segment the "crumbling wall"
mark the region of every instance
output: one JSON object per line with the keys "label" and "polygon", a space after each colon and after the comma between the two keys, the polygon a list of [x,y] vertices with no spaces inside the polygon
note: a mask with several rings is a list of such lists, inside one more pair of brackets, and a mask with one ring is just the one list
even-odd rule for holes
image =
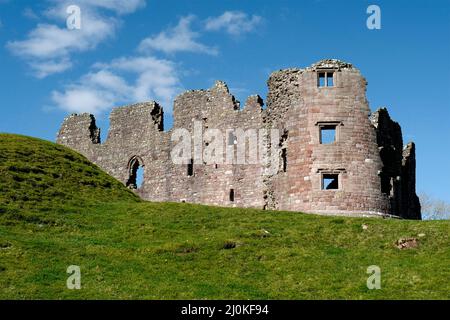
{"label": "crumbling wall", "polygon": [[[223,134],[223,159],[228,160],[226,156],[235,153],[230,162],[206,163],[203,157],[193,157],[193,176],[186,175],[187,165],[172,165],[173,173],[170,177],[171,198],[175,201],[182,201],[227,206],[254,207],[263,208],[261,185],[261,167],[257,165],[246,165],[236,164],[236,144],[228,138],[236,136],[235,130],[239,128],[250,129],[257,129],[261,127],[262,121],[262,99],[256,96],[250,97],[247,101],[245,106],[241,111],[239,102],[231,95],[225,83],[218,81],[213,87],[208,90],[189,91],[177,97],[174,104],[174,127],[171,131],[181,128],[187,129],[191,134],[192,141],[200,143],[203,150],[210,142],[204,132],[209,129],[219,129]],[[201,129],[201,141],[195,141],[194,128],[195,123]],[[233,201],[230,200],[230,193],[233,189],[234,197]],[[193,142],[192,149],[193,154],[195,147]]]}
{"label": "crumbling wall", "polygon": [[386,108],[380,108],[369,117],[375,129],[377,136],[378,149],[383,166],[379,173],[382,192],[388,196],[390,203],[390,210],[391,214],[413,219],[420,219],[420,203],[416,194],[415,183],[415,172],[416,168],[415,157],[415,147],[414,143],[409,143],[403,148],[402,130],[399,124],[391,119],[389,114]]}
{"label": "crumbling wall", "polygon": [[58,134],[56,142],[69,147],[89,157],[92,157],[91,151],[94,145],[100,144],[100,129],[96,125],[96,121],[94,116],[86,113],[79,115],[73,114],[66,118],[63,123]]}
{"label": "crumbling wall", "polygon": [[416,166],[415,145],[412,141],[405,146],[403,150],[402,169],[402,211],[398,213],[401,216],[408,219],[421,219],[421,207],[420,203],[419,198],[416,193]]}
{"label": "crumbling wall", "polygon": [[[110,117],[110,127],[107,139],[104,143],[100,144],[99,131],[96,126],[94,116],[86,114],[72,115],[66,118],[58,134],[57,143],[63,144],[83,154],[110,174],[125,184],[129,181],[131,173],[130,163],[133,158],[139,159],[139,165],[146,168],[146,173],[154,172],[163,177],[162,163],[163,159],[164,139],[166,133],[162,131],[163,127],[163,114],[162,109],[156,102],[147,102],[116,108],[112,111]],[[147,181],[148,173],[144,178],[144,184],[137,192],[146,199],[153,188]],[[167,196],[162,199],[168,200]]]}
{"label": "crumbling wall", "polygon": [[[420,204],[415,191],[415,146],[411,142],[404,149],[400,125],[390,119],[386,109],[381,109],[371,115],[366,96],[366,81],[359,71],[350,64],[336,60],[323,60],[307,68],[281,70],[273,73],[268,80],[267,108],[263,109],[264,101],[257,95],[250,96],[242,109],[224,82],[218,81],[210,89],[187,91],[174,100],[174,127],[164,132],[163,108],[153,101],[113,109],[110,117],[110,127],[106,141],[100,144],[100,133],[91,114],[73,115],[66,118],[58,135],[57,142],[75,149],[131,188],[136,188],[135,168],[144,167],[144,184],[135,190],[142,198],[154,201],[190,202],[216,205],[299,211],[326,214],[363,215],[391,215],[420,220]],[[179,141],[172,139],[179,129],[186,130],[191,140],[192,159],[185,163],[175,164],[172,159],[172,152]],[[211,129],[219,130],[223,135],[221,160],[207,164],[204,152],[207,147],[216,142],[206,133]],[[325,145],[321,139],[322,128],[335,129],[335,141]],[[258,142],[264,141],[262,149],[257,151],[242,133],[256,132]],[[278,161],[276,170],[268,170],[272,162],[261,162],[262,153],[275,157]],[[243,138],[246,142],[244,146],[245,163],[237,163],[237,152]],[[324,177],[335,177],[333,189],[323,190]],[[320,81],[325,75],[332,78],[331,85],[321,86]],[[248,163],[251,152],[257,152],[257,163]],[[270,132],[274,128],[279,134],[278,140],[273,140]],[[194,153],[199,147],[203,151]]]}

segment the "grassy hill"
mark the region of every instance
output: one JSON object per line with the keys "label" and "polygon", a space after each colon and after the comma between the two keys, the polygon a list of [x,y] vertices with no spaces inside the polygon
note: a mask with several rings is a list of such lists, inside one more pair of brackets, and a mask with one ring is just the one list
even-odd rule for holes
{"label": "grassy hill", "polygon": [[[0,139],[0,299],[99,299],[371,299],[450,299],[450,221],[409,221],[360,218],[326,217],[288,212],[275,212],[247,209],[233,209],[171,203],[150,203],[138,200],[132,193],[83,157],[61,146],[33,138],[1,134]],[[69,265],[80,265],[82,290],[66,289],[66,270]],[[367,290],[367,266],[378,265],[381,269],[381,290]],[[418,247],[400,250],[394,245],[399,238],[418,238]]]}

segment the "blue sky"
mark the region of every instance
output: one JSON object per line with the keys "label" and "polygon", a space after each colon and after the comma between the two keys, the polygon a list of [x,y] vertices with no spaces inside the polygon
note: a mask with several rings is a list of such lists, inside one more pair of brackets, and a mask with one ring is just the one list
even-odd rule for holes
{"label": "blue sky", "polygon": [[[402,125],[405,143],[413,139],[417,146],[417,190],[450,202],[450,142],[450,0],[418,1],[310,0],[298,1],[226,0],[222,1],[120,0],[25,1],[0,0],[0,95],[1,101],[0,132],[20,133],[54,141],[58,129],[64,117],[72,112],[94,112],[105,134],[108,124],[107,116],[111,107],[153,98],[163,104],[167,114],[166,123],[170,126],[171,98],[185,89],[209,88],[217,78],[226,81],[232,92],[243,103],[248,95],[258,93],[265,99],[267,92],[266,81],[272,71],[289,67],[304,67],[324,58],[337,58],[353,63],[368,80],[368,98],[372,111],[381,106],[387,106],[391,116]],[[81,8],[81,30],[67,30],[65,9],[73,3]],[[381,30],[370,30],[366,27],[367,7],[376,3],[381,9]]]}

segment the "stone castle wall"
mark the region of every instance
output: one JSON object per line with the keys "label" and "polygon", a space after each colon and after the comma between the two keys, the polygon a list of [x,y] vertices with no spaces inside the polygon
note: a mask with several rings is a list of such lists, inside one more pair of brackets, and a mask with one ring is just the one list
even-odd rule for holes
{"label": "stone castle wall", "polygon": [[[162,108],[155,102],[142,103],[114,109],[110,116],[110,127],[107,140],[100,144],[100,133],[91,114],[72,115],[65,119],[57,138],[57,142],[75,149],[131,188],[135,188],[136,167],[144,167],[144,183],[136,191],[142,198],[153,201],[178,201],[216,205],[298,211],[325,214],[360,215],[390,215],[420,220],[420,204],[415,191],[415,146],[410,142],[404,149],[400,126],[390,118],[386,109],[381,109],[371,114],[366,95],[366,81],[359,71],[350,64],[335,60],[323,60],[305,69],[287,69],[272,73],[268,81],[267,107],[263,110],[263,100],[258,96],[250,96],[242,109],[223,82],[218,81],[211,89],[185,92],[176,98],[174,104],[174,124],[172,129],[164,131]],[[267,163],[237,164],[220,162],[208,163],[194,153],[191,164],[174,164],[171,153],[179,141],[172,141],[174,131],[181,128],[186,129],[193,139],[192,149],[207,146],[211,143],[207,131],[215,128],[224,134],[223,158],[237,155],[235,140],[242,138],[235,129],[253,129],[264,142],[265,152],[278,160],[276,170],[267,171]],[[320,139],[327,130],[335,133],[335,142],[326,144]],[[243,145],[247,156],[258,147],[248,143]],[[280,140],[274,140],[266,133],[277,128]],[[329,189],[324,188],[324,181],[330,177],[334,179]],[[320,81],[325,75],[333,81],[327,84]],[[202,135],[201,140],[195,140],[195,133]]]}

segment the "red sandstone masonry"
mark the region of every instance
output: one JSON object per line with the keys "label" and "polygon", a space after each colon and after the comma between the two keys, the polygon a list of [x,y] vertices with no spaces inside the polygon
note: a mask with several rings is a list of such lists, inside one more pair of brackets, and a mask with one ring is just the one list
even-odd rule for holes
{"label": "red sandstone masonry", "polygon": [[[242,110],[224,82],[218,82],[209,90],[188,91],[177,97],[174,103],[174,129],[163,132],[163,110],[156,102],[148,102],[113,109],[110,118],[110,127],[107,140],[101,145],[94,117],[88,114],[72,115],[65,119],[56,142],[75,149],[125,184],[129,183],[134,161],[145,167],[144,183],[136,192],[144,199],[155,201],[182,201],[215,205],[259,208],[345,215],[392,215],[413,219],[421,219],[420,204],[415,192],[415,146],[411,142],[404,149],[400,125],[390,119],[386,109],[380,109],[371,115],[366,96],[366,81],[359,71],[350,64],[336,60],[323,60],[305,69],[289,69],[273,72],[268,81],[269,92],[265,111],[260,96],[250,96]],[[187,165],[174,165],[169,155],[175,143],[170,140],[175,128],[184,128],[193,134],[194,121],[200,122],[204,129],[221,129],[224,133],[228,129],[279,129],[282,145],[286,148],[287,162],[286,173],[281,169],[270,175],[263,175],[264,164],[213,164],[193,163],[193,176],[187,175]],[[336,125],[337,141],[331,144],[320,144],[320,126],[331,124]],[[339,174],[339,190],[321,190],[322,174]],[[333,73],[333,87],[318,87],[318,74],[324,72]],[[234,201],[230,201],[230,189],[234,189]]]}

